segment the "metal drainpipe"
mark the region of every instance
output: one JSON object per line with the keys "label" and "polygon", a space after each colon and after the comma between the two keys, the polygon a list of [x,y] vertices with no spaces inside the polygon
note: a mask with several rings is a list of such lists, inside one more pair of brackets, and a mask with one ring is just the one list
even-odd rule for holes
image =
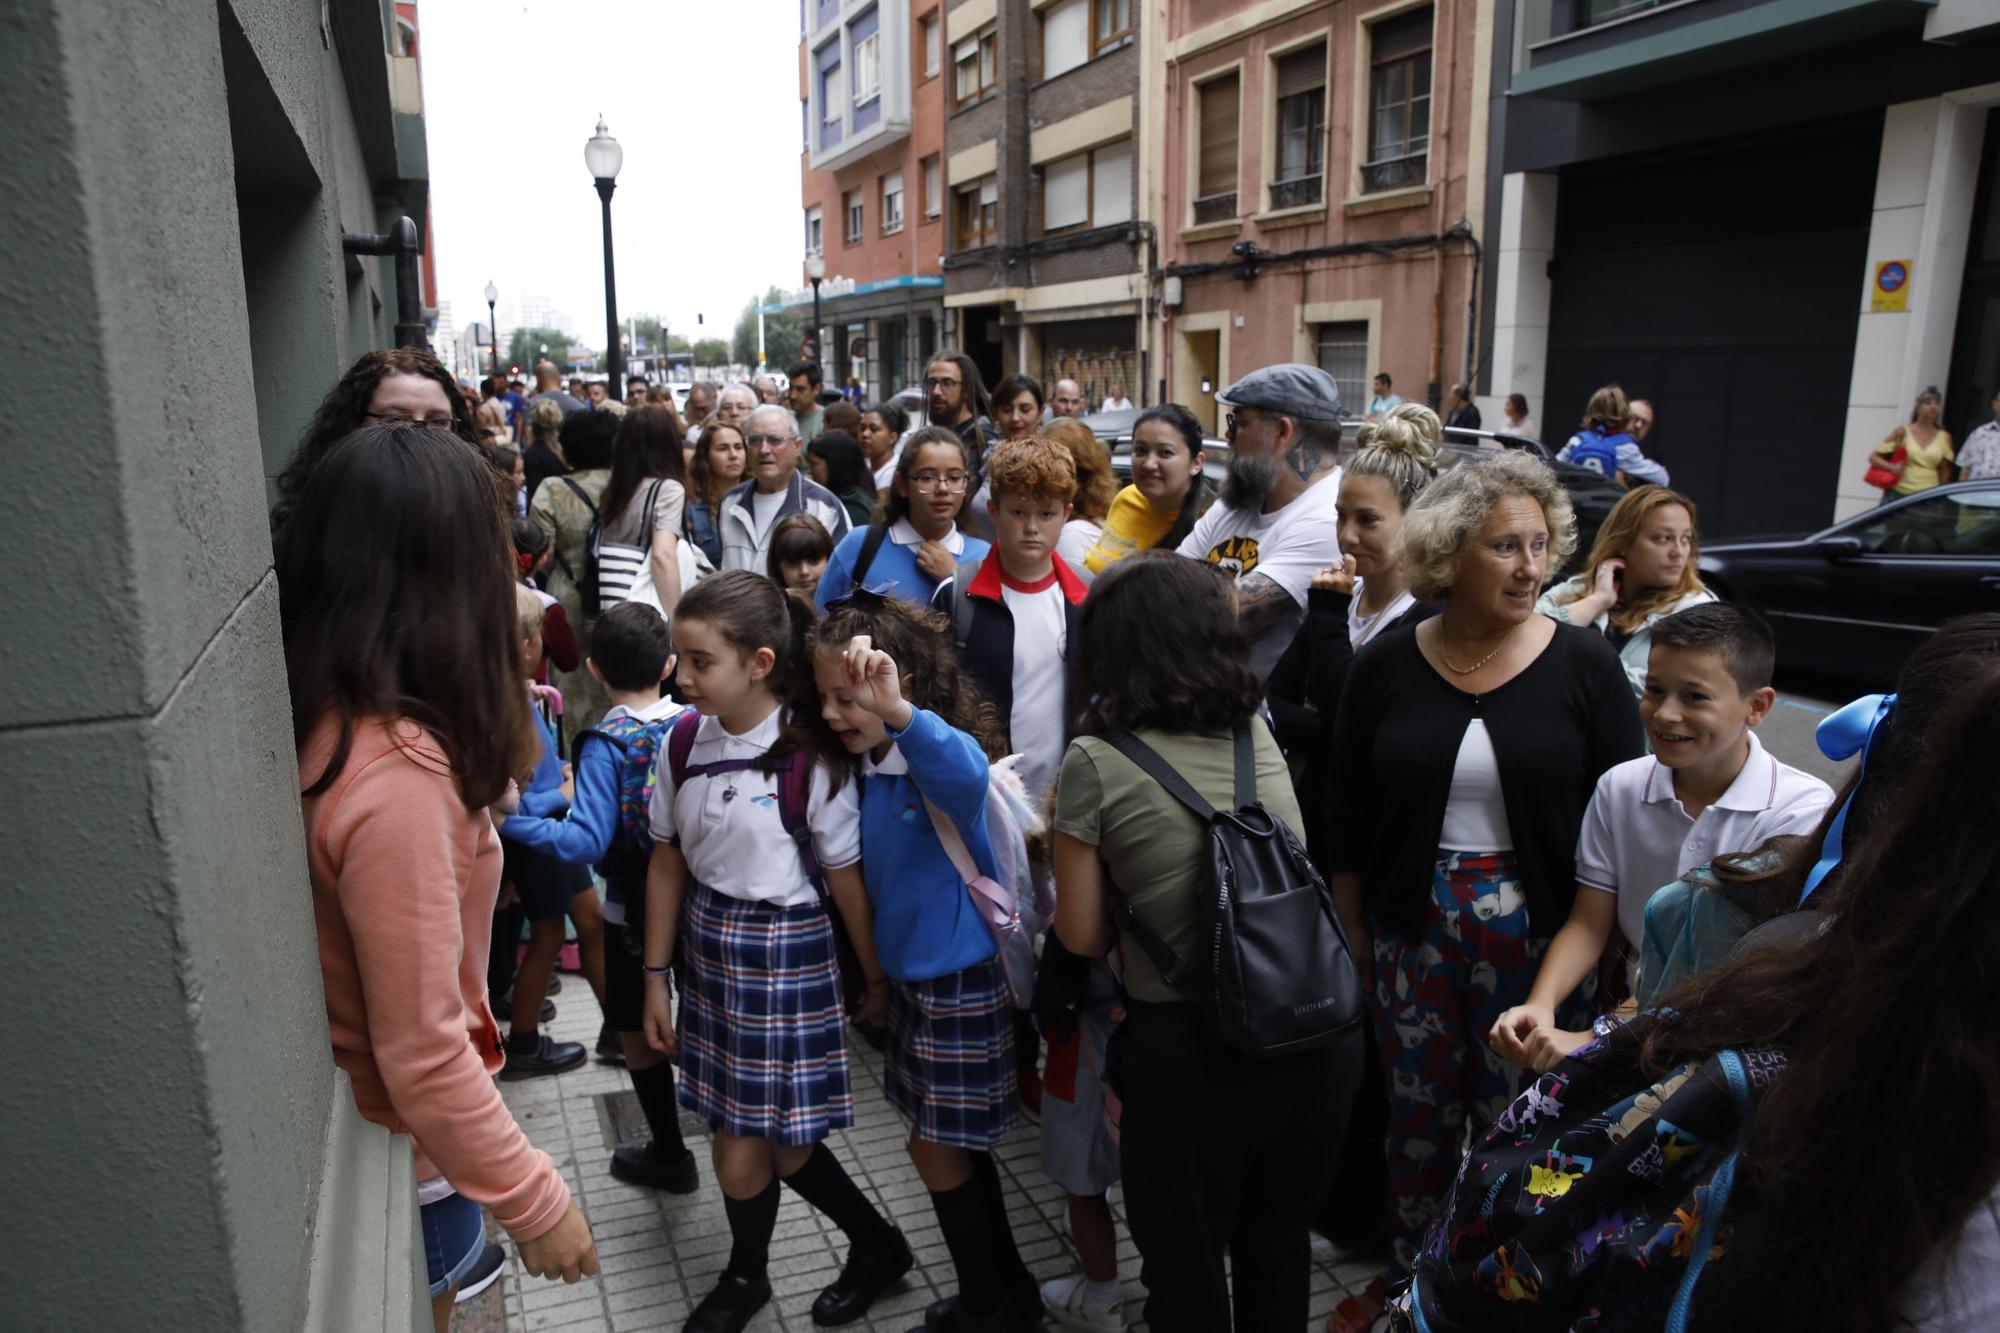
{"label": "metal drainpipe", "polygon": [[343,252],[356,255],[394,255],[399,318],[394,330],[396,347],[423,348],[428,345],[428,332],[423,313],[419,260],[421,253],[421,235],[413,220],[406,215],[398,218],[389,233],[343,233]]}

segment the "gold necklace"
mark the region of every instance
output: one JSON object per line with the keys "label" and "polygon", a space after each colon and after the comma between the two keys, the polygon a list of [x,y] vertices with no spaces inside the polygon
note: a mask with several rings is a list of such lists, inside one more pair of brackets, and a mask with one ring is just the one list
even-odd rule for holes
{"label": "gold necklace", "polygon": [[1460,675],[1468,675],[1476,672],[1501,652],[1518,632],[1521,626],[1517,624],[1502,640],[1495,648],[1470,667],[1462,667],[1453,662],[1445,651],[1442,631],[1438,637],[1438,654],[1440,659],[1449,670]]}

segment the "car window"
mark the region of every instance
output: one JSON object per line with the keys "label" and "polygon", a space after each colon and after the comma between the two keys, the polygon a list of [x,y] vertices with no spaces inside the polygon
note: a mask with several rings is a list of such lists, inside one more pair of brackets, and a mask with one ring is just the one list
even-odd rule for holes
{"label": "car window", "polygon": [[2000,557],[2000,486],[1940,495],[1925,496],[1870,518],[1853,530],[1867,552],[1887,556],[1949,556]]}

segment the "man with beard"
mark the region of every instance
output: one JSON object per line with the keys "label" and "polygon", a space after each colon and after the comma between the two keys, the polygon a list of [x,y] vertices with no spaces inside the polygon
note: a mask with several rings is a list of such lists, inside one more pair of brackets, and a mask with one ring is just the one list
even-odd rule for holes
{"label": "man with beard", "polygon": [[1217,565],[1237,580],[1238,612],[1252,645],[1251,668],[1261,680],[1267,677],[1302,622],[1314,572],[1340,565],[1336,509],[1340,471],[1336,461],[1342,412],[1337,385],[1330,375],[1315,366],[1292,363],[1258,369],[1224,390],[1216,400],[1230,410],[1225,423],[1231,451],[1223,493],[1178,548],[1178,554]]}
{"label": "man with beard", "polygon": [[989,509],[991,494],[985,483],[985,456],[1001,437],[990,419],[990,406],[982,377],[972,359],[962,354],[941,352],[931,358],[924,372],[929,424],[952,429],[964,444],[973,497],[962,520],[968,530],[990,542],[994,536]]}

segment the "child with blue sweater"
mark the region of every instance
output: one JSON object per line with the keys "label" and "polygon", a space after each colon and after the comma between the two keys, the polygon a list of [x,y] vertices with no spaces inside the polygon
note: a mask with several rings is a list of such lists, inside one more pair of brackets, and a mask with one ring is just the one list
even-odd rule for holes
{"label": "child with blue sweater", "polygon": [[873,912],[876,953],[889,982],[886,1088],[890,1102],[911,1124],[908,1150],[927,1188],[958,1277],[959,1293],[931,1306],[920,1328],[940,1333],[1024,1333],[1041,1325],[1041,1293],[1015,1248],[991,1151],[1013,1127],[1016,1098],[1011,997],[994,941],[932,821],[949,820],[982,873],[997,874],[986,818],[989,761],[999,758],[997,717],[956,663],[942,619],[908,602],[860,593],[830,607],[811,640],[822,718],[848,752],[860,757],[862,870]]}

